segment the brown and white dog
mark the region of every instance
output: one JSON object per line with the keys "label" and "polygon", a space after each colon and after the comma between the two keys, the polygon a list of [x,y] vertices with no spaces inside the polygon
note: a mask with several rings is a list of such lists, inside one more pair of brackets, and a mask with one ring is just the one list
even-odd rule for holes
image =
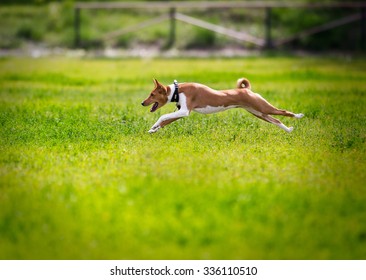
{"label": "brown and white dog", "polygon": [[267,101],[260,95],[251,91],[251,86],[249,81],[243,77],[237,80],[237,88],[219,91],[198,83],[177,83],[175,80],[173,85],[164,86],[154,78],[155,87],[148,97],[141,104],[145,106],[153,105],[150,111],[153,112],[169,102],[176,102],[179,110],[168,114],[162,115],[149,131],[149,133],[153,133],[174,121],[183,117],[187,117],[193,111],[204,114],[214,113],[233,108],[241,108],[245,109],[255,116],[263,120],[273,124],[281,128],[287,132],[291,132],[294,127],[287,127],[279,120],[269,115],[281,115],[290,117],[301,118],[305,115],[301,113],[295,114],[286,110],[277,109]]}

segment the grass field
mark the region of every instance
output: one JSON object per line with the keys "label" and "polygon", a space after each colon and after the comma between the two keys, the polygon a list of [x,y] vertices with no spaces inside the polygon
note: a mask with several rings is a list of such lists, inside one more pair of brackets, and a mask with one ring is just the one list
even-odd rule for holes
{"label": "grass field", "polygon": [[[366,114],[366,59],[295,58],[273,57],[274,58],[113,60],[44,58],[38,60],[7,58],[0,59],[0,259],[366,259],[366,166],[365,162]],[[174,80],[200,82],[219,89],[235,87],[236,79],[243,76],[249,78],[254,89],[276,106],[307,115],[301,120],[280,118],[287,125],[296,128],[289,134],[238,109],[207,116],[194,113],[188,118],[178,121],[152,135],[146,132],[161,114],[175,110],[172,104],[153,114],[139,104],[153,88],[153,76],[168,85]]]}

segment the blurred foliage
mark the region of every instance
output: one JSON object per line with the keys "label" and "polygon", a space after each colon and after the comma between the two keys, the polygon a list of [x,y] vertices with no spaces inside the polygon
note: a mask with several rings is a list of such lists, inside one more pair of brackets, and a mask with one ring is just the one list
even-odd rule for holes
{"label": "blurred foliage", "polygon": [[[277,38],[285,37],[300,33],[304,31],[310,30],[315,27],[321,26],[360,12],[360,8],[349,8],[345,9],[341,8],[337,9],[331,8],[305,9],[287,9],[280,8],[276,9],[273,9],[273,30],[276,30],[282,34],[277,34]],[[303,48],[313,50],[325,50],[329,49],[348,50],[360,49],[360,21],[355,22],[351,23],[318,33],[300,38],[293,41],[286,45],[287,48]],[[334,1],[327,1],[330,2],[344,2],[342,1]],[[317,1],[308,1],[312,3]]]}
{"label": "blurred foliage", "polygon": [[186,46],[187,49],[205,48],[205,49],[216,46],[215,45],[216,39],[216,33],[212,32],[208,30],[198,28],[196,29],[195,29],[192,35],[192,36],[187,43]]}
{"label": "blurred foliage", "polygon": [[[74,47],[74,1],[27,0],[2,0],[0,7],[0,48],[17,48],[28,42],[41,42],[48,46]],[[88,48],[102,48],[107,45],[119,47],[131,47],[142,45],[161,47],[165,46],[169,33],[169,24],[165,22],[151,26],[147,29],[117,37],[111,42],[104,42],[103,37],[108,33],[159,16],[166,11],[154,10],[81,10],[81,47]],[[301,32],[345,17],[354,14],[360,13],[360,9],[354,8],[341,9],[321,8],[314,9],[272,8],[272,35],[274,40],[285,38]],[[264,38],[265,34],[264,22],[266,12],[262,9],[206,9],[198,10],[183,11],[191,16],[236,30],[243,31],[260,38]],[[345,25],[313,35],[294,40],[284,46],[285,49],[331,50],[361,50],[360,22],[356,21]],[[239,47],[252,48],[252,44],[239,42],[224,36],[177,21],[177,48],[202,48]],[[297,3],[318,3],[314,0],[298,0]],[[339,0],[329,0],[321,2],[343,2]],[[285,0],[278,0],[275,2],[289,2]],[[180,38],[184,38],[184,42],[181,42]]]}

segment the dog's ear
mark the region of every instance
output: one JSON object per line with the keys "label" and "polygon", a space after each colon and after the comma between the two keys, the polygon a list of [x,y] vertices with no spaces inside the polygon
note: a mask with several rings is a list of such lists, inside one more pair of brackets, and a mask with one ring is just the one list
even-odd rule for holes
{"label": "dog's ear", "polygon": [[155,85],[157,88],[162,87],[162,86],[157,79],[154,78],[153,80]]}

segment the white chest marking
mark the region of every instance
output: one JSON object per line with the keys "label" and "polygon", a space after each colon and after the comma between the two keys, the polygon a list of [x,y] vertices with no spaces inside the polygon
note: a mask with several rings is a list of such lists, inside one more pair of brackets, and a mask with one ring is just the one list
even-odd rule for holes
{"label": "white chest marking", "polygon": [[192,110],[194,111],[202,114],[206,114],[215,113],[227,110],[232,108],[236,108],[239,106],[231,105],[229,106],[217,106],[219,107],[208,106],[201,108],[196,108]]}

